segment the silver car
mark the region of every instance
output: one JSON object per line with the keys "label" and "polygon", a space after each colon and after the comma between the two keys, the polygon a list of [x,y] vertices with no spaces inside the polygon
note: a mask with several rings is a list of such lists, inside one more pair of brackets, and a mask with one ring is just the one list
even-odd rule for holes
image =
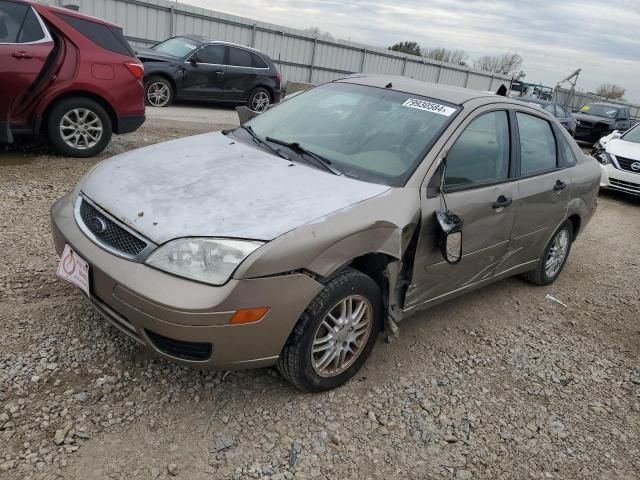
{"label": "silver car", "polygon": [[588,223],[595,209],[601,169],[594,159],[584,154],[556,119],[541,109],[492,94],[416,81],[401,77],[357,76],[322,85],[282,103],[232,131],[198,135],[127,152],[100,163],[80,181],[76,191],[58,200],[51,209],[53,236],[61,258],[57,274],[79,286],[96,310],[123,332],[168,359],[199,368],[244,368],[276,365],[284,377],[303,390],[319,391],[339,386],[351,378],[366,361],[381,330],[395,330],[399,320],[438,303],[509,276],[520,275],[541,286],[556,280],[568,257],[572,242]]}

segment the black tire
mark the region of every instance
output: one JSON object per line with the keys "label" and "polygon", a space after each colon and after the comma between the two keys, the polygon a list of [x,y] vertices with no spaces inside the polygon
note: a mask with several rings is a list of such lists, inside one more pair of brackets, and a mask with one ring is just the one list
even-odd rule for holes
{"label": "black tire", "polygon": [[[368,276],[356,270],[347,269],[330,280],[310,304],[300,318],[283,349],[277,363],[277,368],[284,378],[303,391],[312,392],[319,392],[335,388],[344,384],[356,374],[368,358],[375,344],[377,337],[383,326],[383,310],[381,294],[378,285]],[[341,301],[351,295],[358,295],[366,299],[370,303],[372,312],[372,323],[367,340],[352,364],[345,370],[334,376],[322,376],[316,373],[312,364],[312,348],[315,335],[319,327],[329,312]]]}
{"label": "black tire", "polygon": [[[536,285],[543,286],[553,283],[558,277],[562,271],[570,254],[571,248],[574,238],[573,224],[568,219],[555,231],[545,248],[543,254],[534,270],[533,270],[522,275],[524,279]],[[564,230],[568,233],[568,246],[565,256],[556,273],[550,276],[547,273],[545,266],[550,251],[555,240]]]}
{"label": "black tire", "polygon": [[[63,100],[54,105],[48,115],[46,123],[47,133],[47,137],[54,148],[59,154],[77,158],[84,158],[91,157],[103,151],[110,141],[112,134],[112,122],[110,117],[103,106],[91,99],[80,97],[72,97]],[[83,146],[79,144],[76,146],[70,145],[63,137],[61,126],[64,118],[68,114],[75,118],[74,111],[78,109],[82,111],[87,111],[99,119],[102,130],[100,136],[95,144],[90,146]]]}
{"label": "black tire", "polygon": [[[249,96],[247,103],[248,108],[252,110],[252,111],[261,112],[265,111],[272,102],[272,97],[270,92],[266,88],[262,87],[258,87],[253,90]],[[254,108],[258,103],[263,106],[258,109]],[[266,101],[266,104],[263,102]]]}
{"label": "black tire", "polygon": [[[155,107],[169,107],[173,102],[175,93],[173,86],[169,80],[161,76],[154,75],[144,80],[144,95],[145,105]],[[151,93],[150,89],[154,88],[158,85],[165,88],[168,96],[167,100],[162,100],[158,99],[157,101],[149,98]]]}

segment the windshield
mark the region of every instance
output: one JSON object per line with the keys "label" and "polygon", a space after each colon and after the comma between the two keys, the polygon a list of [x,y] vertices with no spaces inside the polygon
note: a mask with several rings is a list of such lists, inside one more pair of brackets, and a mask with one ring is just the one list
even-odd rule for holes
{"label": "windshield", "polygon": [[611,118],[615,118],[619,109],[609,106],[597,104],[587,104],[580,109],[580,113]]}
{"label": "windshield", "polygon": [[629,130],[621,137],[623,140],[635,143],[640,143],[640,124],[637,124]]}
{"label": "windshield", "polygon": [[179,37],[169,39],[151,47],[151,49],[176,57],[183,58],[197,48],[198,44],[195,42],[185,38]]}
{"label": "windshield", "polygon": [[289,143],[297,143],[306,150],[321,156],[330,161],[332,166],[345,174],[362,180],[394,186],[402,186],[457,112],[457,107],[441,101],[386,89],[343,83],[330,83],[315,88],[292,98],[248,122],[256,134],[263,139],[270,138]]}

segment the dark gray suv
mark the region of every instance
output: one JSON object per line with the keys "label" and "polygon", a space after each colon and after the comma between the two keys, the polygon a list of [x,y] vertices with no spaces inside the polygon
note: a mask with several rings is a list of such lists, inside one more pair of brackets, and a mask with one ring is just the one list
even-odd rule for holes
{"label": "dark gray suv", "polygon": [[263,112],[270,104],[278,102],[282,94],[281,76],[270,58],[258,50],[240,45],[213,40],[203,36],[188,35],[170,38],[148,49],[137,50],[137,54],[145,68],[145,101],[149,106],[164,107],[169,105],[176,99],[245,104],[254,111]]}

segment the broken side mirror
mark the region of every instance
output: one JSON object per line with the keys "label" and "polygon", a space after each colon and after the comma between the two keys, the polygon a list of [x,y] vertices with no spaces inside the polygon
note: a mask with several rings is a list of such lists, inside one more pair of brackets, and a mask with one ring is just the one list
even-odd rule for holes
{"label": "broken side mirror", "polygon": [[460,262],[462,255],[462,240],[463,220],[458,216],[447,210],[438,210],[435,213],[440,229],[439,242],[440,250],[443,257],[448,263],[453,264]]}
{"label": "broken side mirror", "polygon": [[621,137],[623,133],[618,130],[614,130],[612,133],[612,137],[613,139],[617,139]]}
{"label": "broken side mirror", "polygon": [[198,55],[196,54],[195,54],[190,57],[189,61],[191,65],[196,66],[199,61]]}

